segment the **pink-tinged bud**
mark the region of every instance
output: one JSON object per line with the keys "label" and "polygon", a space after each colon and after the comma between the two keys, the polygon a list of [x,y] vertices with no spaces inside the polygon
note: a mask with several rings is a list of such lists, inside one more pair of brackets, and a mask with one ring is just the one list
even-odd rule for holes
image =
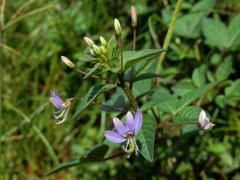
{"label": "pink-tinged bud", "polygon": [[135,27],[137,26],[137,14],[136,10],[134,6],[131,6],[131,16],[132,22],[132,26]]}
{"label": "pink-tinged bud", "polygon": [[114,26],[116,35],[119,36],[121,33],[121,25],[118,19],[115,18],[114,21]]}
{"label": "pink-tinged bud", "polygon": [[63,56],[61,56],[61,58],[62,62],[68,66],[69,67],[73,69],[74,69],[76,65],[69,59],[67,57]]}
{"label": "pink-tinged bud", "polygon": [[205,130],[211,130],[212,128],[215,124],[212,124],[209,119],[206,115],[205,111],[202,110],[199,115],[199,120],[198,120],[201,127],[202,128]]}
{"label": "pink-tinged bud", "polygon": [[89,46],[92,48],[94,44],[94,42],[92,41],[93,40],[88,37],[84,37],[84,40],[88,45]]}

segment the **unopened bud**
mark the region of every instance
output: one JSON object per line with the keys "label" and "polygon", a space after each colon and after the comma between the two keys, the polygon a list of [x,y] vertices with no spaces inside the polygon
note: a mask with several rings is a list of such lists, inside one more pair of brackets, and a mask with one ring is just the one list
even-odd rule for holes
{"label": "unopened bud", "polygon": [[96,45],[93,45],[93,49],[95,54],[98,55],[102,54],[101,53],[101,49]]}
{"label": "unopened bud", "polygon": [[114,26],[116,35],[120,35],[121,33],[121,26],[119,20],[115,18],[114,21]]}
{"label": "unopened bud", "polygon": [[100,37],[100,41],[102,45],[106,47],[107,45],[107,43],[105,39],[101,36]]}
{"label": "unopened bud", "polygon": [[107,50],[105,46],[102,46],[100,47],[102,54],[106,54],[107,52]]}
{"label": "unopened bud", "polygon": [[132,23],[132,27],[136,27],[137,25],[137,14],[136,10],[134,6],[131,6],[131,15]]}
{"label": "unopened bud", "polygon": [[90,49],[90,53],[92,57],[96,57],[96,55],[93,49]]}
{"label": "unopened bud", "polygon": [[67,57],[63,56],[61,56],[61,59],[63,63],[67,65],[67,66],[71,68],[75,68],[76,65],[69,59]]}
{"label": "unopened bud", "polygon": [[93,47],[94,43],[95,42],[91,41],[93,40],[88,37],[84,37],[84,41],[89,45],[87,46]]}

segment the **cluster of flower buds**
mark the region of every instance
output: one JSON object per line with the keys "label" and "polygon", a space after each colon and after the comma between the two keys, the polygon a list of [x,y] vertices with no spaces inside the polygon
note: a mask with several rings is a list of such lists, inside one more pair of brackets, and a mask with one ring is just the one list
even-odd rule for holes
{"label": "cluster of flower buds", "polygon": [[105,37],[100,36],[100,41],[101,45],[99,46],[94,43],[93,40],[88,37],[84,37],[84,40],[90,48],[90,53],[92,57],[102,59],[104,63],[108,58],[107,57],[107,41],[103,38]]}

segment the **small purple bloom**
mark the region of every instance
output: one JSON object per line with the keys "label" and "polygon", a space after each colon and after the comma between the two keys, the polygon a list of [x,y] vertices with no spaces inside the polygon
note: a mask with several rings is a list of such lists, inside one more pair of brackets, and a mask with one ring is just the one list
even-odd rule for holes
{"label": "small purple bloom", "polygon": [[61,99],[57,92],[53,90],[51,93],[51,95],[50,100],[53,105],[56,109],[60,109],[64,107],[65,105],[64,101]]}
{"label": "small purple bloom", "polygon": [[203,128],[205,130],[211,130],[212,128],[215,124],[212,124],[209,119],[206,115],[205,111],[202,110],[199,115],[199,123],[202,129]]}
{"label": "small purple bloom", "polygon": [[135,140],[134,135],[135,135],[139,132],[140,132],[142,125],[142,115],[139,109],[137,111],[134,118],[132,114],[130,111],[126,114],[126,125],[123,124],[122,121],[115,117],[113,120],[114,126],[117,132],[111,131],[105,131],[105,135],[106,139],[114,143],[120,143],[127,142],[126,146],[123,148],[126,153],[131,154],[134,150],[137,155],[138,149],[138,147]]}

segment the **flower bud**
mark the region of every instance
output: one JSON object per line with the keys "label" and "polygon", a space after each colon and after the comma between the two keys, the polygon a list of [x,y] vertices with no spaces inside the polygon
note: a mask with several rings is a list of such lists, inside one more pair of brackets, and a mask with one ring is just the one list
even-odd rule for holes
{"label": "flower bud", "polygon": [[203,110],[202,110],[199,115],[199,120],[198,120],[201,127],[202,128],[205,130],[211,130],[212,128],[215,124],[212,124],[209,119],[206,115],[205,111]]}
{"label": "flower bud", "polygon": [[74,69],[76,65],[69,59],[67,57],[63,56],[62,56],[61,57],[62,62],[68,66],[69,67],[73,69],[73,67]]}
{"label": "flower bud", "polygon": [[105,39],[101,36],[100,37],[100,41],[102,45],[106,47],[107,45],[107,43]]}
{"label": "flower bud", "polygon": [[137,14],[136,10],[134,6],[131,6],[131,17],[132,23],[132,27],[136,27],[137,25]]}
{"label": "flower bud", "polygon": [[93,49],[90,49],[90,52],[91,56],[96,57],[96,55]]}
{"label": "flower bud", "polygon": [[101,49],[96,45],[93,45],[93,49],[95,54],[98,55],[102,54],[101,53]]}
{"label": "flower bud", "polygon": [[102,54],[106,54],[107,52],[107,50],[105,46],[102,46],[100,47]]}
{"label": "flower bud", "polygon": [[121,26],[119,20],[115,18],[114,20],[114,24],[115,32],[117,36],[121,34]]}
{"label": "flower bud", "polygon": [[91,41],[93,40],[88,37],[84,37],[84,41],[89,45],[87,46],[93,47],[94,43],[95,42]]}

